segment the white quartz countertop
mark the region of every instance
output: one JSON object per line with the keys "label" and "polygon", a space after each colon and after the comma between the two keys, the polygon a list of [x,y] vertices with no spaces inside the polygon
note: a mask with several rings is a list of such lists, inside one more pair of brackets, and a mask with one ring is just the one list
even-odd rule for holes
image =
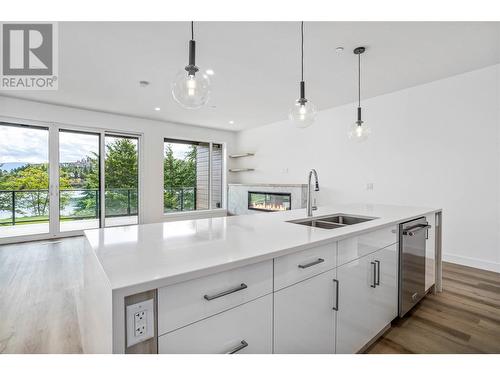
{"label": "white quartz countertop", "polygon": [[305,208],[283,212],[159,223],[99,229],[84,231],[91,248],[95,253],[113,290],[131,294],[258,262],[329,242],[335,241],[384,226],[398,223],[439,211],[440,209],[382,205],[355,204],[320,207],[313,215],[318,216],[341,213],[378,218],[367,222],[329,230],[290,223],[286,220],[306,218]]}

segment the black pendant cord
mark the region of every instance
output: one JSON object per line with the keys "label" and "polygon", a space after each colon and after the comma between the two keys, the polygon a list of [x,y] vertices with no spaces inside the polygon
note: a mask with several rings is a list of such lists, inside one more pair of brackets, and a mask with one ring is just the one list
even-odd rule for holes
{"label": "black pendant cord", "polygon": [[307,100],[305,98],[305,92],[304,71],[304,23],[305,22],[301,21],[301,71],[300,92],[300,102],[303,106],[305,104]]}
{"label": "black pendant cord", "polygon": [[189,59],[188,66],[185,68],[189,75],[194,76],[195,74],[198,70],[195,63],[196,47],[196,43],[194,39],[194,21],[191,21],[191,39],[189,42]]}
{"label": "black pendant cord", "polygon": [[304,23],[302,20],[301,25],[301,81],[304,81],[304,27]]}
{"label": "black pendant cord", "polygon": [[358,107],[360,107],[360,103],[361,81],[361,77],[360,60],[360,55],[362,54],[358,54]]}

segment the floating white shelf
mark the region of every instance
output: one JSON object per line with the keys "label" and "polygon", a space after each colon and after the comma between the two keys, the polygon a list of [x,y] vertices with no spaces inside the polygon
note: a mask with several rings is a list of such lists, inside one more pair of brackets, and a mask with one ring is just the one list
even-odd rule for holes
{"label": "floating white shelf", "polygon": [[251,156],[252,156],[256,155],[253,153],[247,152],[249,153],[245,153],[229,155],[230,158],[239,158]]}
{"label": "floating white shelf", "polygon": [[252,168],[232,168],[234,169],[229,169],[229,172],[239,172],[254,171],[254,169]]}

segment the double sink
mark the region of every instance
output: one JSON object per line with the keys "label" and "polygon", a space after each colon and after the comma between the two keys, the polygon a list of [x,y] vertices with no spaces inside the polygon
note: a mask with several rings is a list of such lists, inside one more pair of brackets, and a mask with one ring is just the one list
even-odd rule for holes
{"label": "double sink", "polygon": [[376,219],[375,217],[366,217],[343,214],[337,214],[333,215],[329,215],[311,218],[299,219],[289,221],[287,222],[303,225],[325,229],[330,229],[341,228],[350,225],[352,225]]}

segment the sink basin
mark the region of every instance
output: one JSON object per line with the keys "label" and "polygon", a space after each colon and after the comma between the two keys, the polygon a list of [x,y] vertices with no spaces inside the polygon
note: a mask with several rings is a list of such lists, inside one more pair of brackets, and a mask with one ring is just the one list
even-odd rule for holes
{"label": "sink basin", "polygon": [[321,218],[317,218],[323,221],[329,222],[346,225],[352,225],[372,220],[375,218],[369,217],[362,217],[347,215],[337,215],[333,216],[330,216]]}
{"label": "sink basin", "polygon": [[304,225],[308,226],[321,228],[326,229],[333,229],[343,227],[344,225],[334,223],[320,220],[307,220],[302,222],[294,221],[290,221],[293,223]]}
{"label": "sink basin", "polygon": [[289,221],[287,222],[303,225],[325,229],[330,229],[341,228],[350,225],[352,225],[368,221],[375,219],[375,217],[364,217],[351,215],[341,214],[334,215],[330,215],[312,218],[298,219]]}

